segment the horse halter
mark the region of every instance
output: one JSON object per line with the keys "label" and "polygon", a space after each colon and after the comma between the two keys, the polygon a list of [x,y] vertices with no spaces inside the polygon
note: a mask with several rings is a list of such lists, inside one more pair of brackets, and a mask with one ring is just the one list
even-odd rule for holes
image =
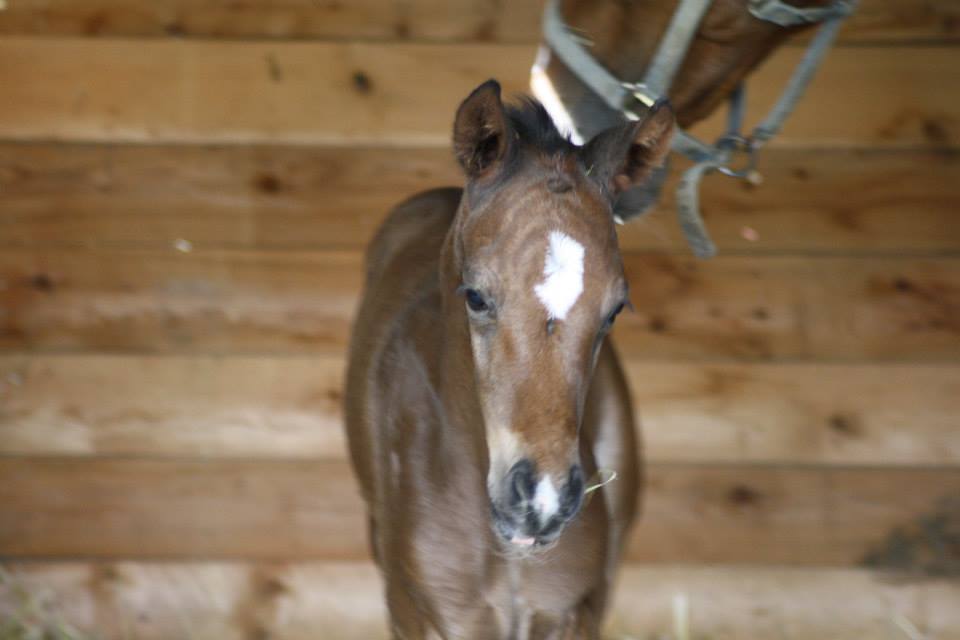
{"label": "horse halter", "polygon": [[[741,133],[745,104],[745,83],[740,83],[730,96],[726,132],[711,146],[679,128],[674,135],[672,148],[693,160],[696,164],[685,172],[677,188],[678,220],[694,254],[702,258],[712,257],[717,251],[705,228],[700,211],[698,188],[703,176],[715,170],[727,175],[756,183],[760,179],[755,164],[758,150],[778,132],[802,95],[834,39],[844,19],[853,12],[857,0],[837,0],[825,7],[797,8],[778,0],[748,0],[748,8],[753,17],[785,27],[822,23],[776,103],[764,119],[747,136]],[[626,82],[614,76],[585,49],[583,39],[573,34],[564,22],[559,7],[559,0],[548,0],[544,13],[543,32],[545,42],[570,71],[614,110],[631,120],[638,120],[643,112],[666,95],[712,0],[680,0],[641,82]],[[737,156],[745,156],[745,166],[736,169],[733,164]]]}

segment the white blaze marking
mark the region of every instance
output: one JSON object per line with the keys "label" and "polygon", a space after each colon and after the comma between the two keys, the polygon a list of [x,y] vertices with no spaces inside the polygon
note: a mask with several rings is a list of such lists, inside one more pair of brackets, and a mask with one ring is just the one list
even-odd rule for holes
{"label": "white blaze marking", "polygon": [[558,495],[549,477],[544,477],[537,485],[533,501],[535,507],[543,517],[544,520],[548,518],[557,512],[559,504],[558,499]]}
{"label": "white blaze marking", "polygon": [[551,231],[544,266],[544,281],[534,287],[535,293],[546,308],[551,318],[563,320],[583,291],[583,275],[584,247],[578,242],[560,231]]}

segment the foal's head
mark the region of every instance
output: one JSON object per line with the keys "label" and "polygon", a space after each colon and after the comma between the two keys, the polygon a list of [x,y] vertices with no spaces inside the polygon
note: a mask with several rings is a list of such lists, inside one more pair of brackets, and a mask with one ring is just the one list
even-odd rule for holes
{"label": "foal's head", "polygon": [[579,463],[579,431],[586,395],[601,343],[627,301],[627,288],[611,210],[617,195],[643,181],[667,154],[674,120],[669,106],[658,107],[642,122],[625,124],[603,132],[583,147],[577,147],[559,134],[540,104],[529,101],[507,108],[501,102],[499,84],[490,80],[474,91],[459,108],[454,127],[454,149],[467,177],[465,193],[448,248],[472,348],[474,374],[489,454],[487,485],[497,532],[514,545],[525,547],[552,542],[582,504],[585,479]]}

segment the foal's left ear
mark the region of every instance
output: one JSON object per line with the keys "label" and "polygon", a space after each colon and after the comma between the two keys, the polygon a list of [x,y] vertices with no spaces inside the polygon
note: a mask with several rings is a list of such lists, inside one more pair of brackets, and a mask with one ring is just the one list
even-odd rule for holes
{"label": "foal's left ear", "polygon": [[661,166],[668,155],[675,127],[675,118],[672,108],[666,100],[660,100],[652,106],[643,120],[612,127],[602,132],[588,142],[580,153],[590,176],[595,178],[615,196],[644,182],[657,167]]}

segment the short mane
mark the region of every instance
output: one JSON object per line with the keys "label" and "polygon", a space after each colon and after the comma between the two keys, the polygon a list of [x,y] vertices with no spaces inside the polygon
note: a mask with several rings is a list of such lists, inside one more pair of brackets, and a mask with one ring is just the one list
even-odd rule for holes
{"label": "short mane", "polygon": [[[507,117],[522,142],[535,148],[548,155],[576,153],[578,147],[566,136],[559,131],[546,109],[538,100],[527,96],[520,96],[515,103],[506,106]],[[647,211],[655,200],[660,185],[650,185],[654,191],[642,185],[619,194],[612,207],[614,215],[623,220],[632,219]]]}
{"label": "short mane", "polygon": [[518,99],[517,103],[506,106],[506,112],[512,126],[522,141],[541,150],[545,153],[551,155],[558,153],[574,153],[577,148],[568,137],[559,132],[544,106],[538,100],[524,96]]}

